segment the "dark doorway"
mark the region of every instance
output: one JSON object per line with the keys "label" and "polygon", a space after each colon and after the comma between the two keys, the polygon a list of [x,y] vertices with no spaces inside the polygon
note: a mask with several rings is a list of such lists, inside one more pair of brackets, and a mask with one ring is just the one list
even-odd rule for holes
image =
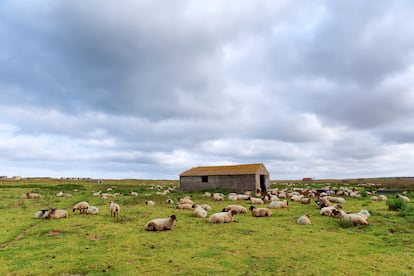
{"label": "dark doorway", "polygon": [[260,175],[260,188],[262,192],[266,192],[267,190],[266,191],[266,186],[265,175]]}

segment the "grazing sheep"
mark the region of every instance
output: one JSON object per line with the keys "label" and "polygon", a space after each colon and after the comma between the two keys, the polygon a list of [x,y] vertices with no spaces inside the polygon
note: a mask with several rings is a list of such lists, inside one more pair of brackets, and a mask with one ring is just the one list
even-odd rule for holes
{"label": "grazing sheep", "polygon": [[253,206],[250,206],[249,210],[252,212],[252,216],[257,217],[261,217],[270,216],[268,217],[272,216],[272,211],[268,208],[257,208]]}
{"label": "grazing sheep", "polygon": [[407,197],[400,194],[398,194],[397,193],[396,198],[398,198],[405,202],[410,202],[410,198]]}
{"label": "grazing sheep", "polygon": [[197,217],[206,218],[207,216],[207,211],[203,208],[200,206],[196,206],[198,207],[195,207],[193,214],[193,216]]}
{"label": "grazing sheep", "polygon": [[262,204],[260,205],[264,204],[264,201],[262,199],[258,198],[250,197],[249,200],[251,204]]}
{"label": "grazing sheep", "polygon": [[223,208],[222,212],[227,212],[231,210],[235,210],[237,214],[245,214],[247,213],[247,209],[243,206],[239,205],[229,205],[224,208]]}
{"label": "grazing sheep", "polygon": [[111,217],[115,217],[118,218],[120,210],[120,206],[116,203],[115,203],[112,201],[109,202],[109,207],[111,215]]}
{"label": "grazing sheep", "polygon": [[77,210],[81,211],[80,212],[80,214],[85,213],[86,213],[89,205],[89,203],[84,201],[82,202],[80,202],[76,203],[72,210],[73,210],[74,213]]}
{"label": "grazing sheep", "polygon": [[31,193],[29,192],[27,193],[21,196],[23,197],[20,198],[31,199],[40,199],[41,197],[41,195],[37,193]]}
{"label": "grazing sheep", "polygon": [[49,219],[53,219],[68,218],[68,212],[66,210],[60,209],[52,208],[49,212],[45,213],[44,218]]}
{"label": "grazing sheep", "polygon": [[176,208],[179,209],[193,209],[193,205],[195,204],[178,204]]}
{"label": "grazing sheep", "polygon": [[167,204],[174,204],[174,201],[172,199],[168,199],[164,202]]}
{"label": "grazing sheep", "polygon": [[309,215],[305,214],[303,215],[297,219],[297,223],[301,225],[309,225],[311,224],[310,217]]}
{"label": "grazing sheep", "polygon": [[333,210],[333,215],[343,221],[352,222],[354,226],[361,225],[368,225],[367,219],[364,215],[358,214],[360,213],[354,214],[355,213],[348,214],[342,210]]}
{"label": "grazing sheep", "polygon": [[37,219],[43,218],[45,213],[49,211],[46,209],[44,209],[42,210],[37,211],[34,215],[34,218]]}
{"label": "grazing sheep", "polygon": [[173,229],[175,222],[177,219],[175,215],[174,214],[167,218],[159,218],[151,220],[146,224],[145,229],[145,230],[150,231],[164,231]]}
{"label": "grazing sheep", "polygon": [[273,201],[269,203],[268,208],[272,209],[276,209],[287,208],[288,206],[288,200],[284,200],[282,201]]}
{"label": "grazing sheep", "polygon": [[155,206],[155,202],[151,200],[147,200],[149,201],[145,201],[145,204],[149,206]]}
{"label": "grazing sheep", "polygon": [[301,204],[310,204],[311,202],[311,198],[303,198],[300,200]]}
{"label": "grazing sheep", "polygon": [[234,216],[237,212],[235,210],[231,210],[227,212],[219,212],[212,215],[210,217],[208,221],[210,222],[208,223],[230,223],[234,221]]}
{"label": "grazing sheep", "polygon": [[99,209],[97,207],[93,206],[88,206],[87,210],[86,211],[87,214],[97,214],[99,213]]}

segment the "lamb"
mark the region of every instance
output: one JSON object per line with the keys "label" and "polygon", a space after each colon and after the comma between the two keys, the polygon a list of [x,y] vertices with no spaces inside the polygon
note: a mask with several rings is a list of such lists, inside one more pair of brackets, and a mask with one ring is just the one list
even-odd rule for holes
{"label": "lamb", "polygon": [[85,213],[86,213],[88,208],[89,204],[88,202],[82,201],[83,202],[79,202],[76,204],[75,205],[72,210],[73,210],[74,213],[77,210],[81,211],[80,212],[80,214]]}
{"label": "lamb", "polygon": [[284,200],[282,201],[273,201],[269,203],[268,208],[272,209],[276,209],[287,208],[288,206],[288,200]]}
{"label": "lamb", "polygon": [[396,198],[398,198],[405,202],[410,202],[410,198],[407,197],[400,194],[398,194],[397,193]]}
{"label": "lamb", "polygon": [[206,218],[207,216],[207,211],[203,208],[200,206],[196,206],[198,207],[195,207],[193,214],[193,216],[197,217]]}
{"label": "lamb", "polygon": [[257,208],[253,206],[250,206],[249,210],[252,212],[252,216],[257,217],[272,216],[272,211],[268,208]]}
{"label": "lamb", "polygon": [[303,215],[297,219],[297,223],[301,225],[309,225],[311,224],[310,217],[309,215],[305,214]]}
{"label": "lamb", "polygon": [[243,206],[239,205],[229,205],[224,208],[223,208],[222,212],[227,212],[231,210],[235,210],[237,214],[243,214],[247,213],[247,209]]}
{"label": "lamb", "polygon": [[235,210],[231,210],[227,212],[219,212],[212,215],[210,217],[208,221],[210,222],[208,223],[230,223],[234,221],[234,216],[237,212]]}
{"label": "lamb", "polygon": [[147,231],[164,231],[173,229],[175,222],[177,219],[175,215],[174,214],[167,218],[159,218],[151,220],[146,224],[145,229]]}
{"label": "lamb", "polygon": [[97,214],[99,213],[99,209],[97,207],[93,206],[88,206],[87,210],[86,211],[87,214]]}
{"label": "lamb", "polygon": [[38,211],[34,214],[34,218],[37,219],[43,218],[43,217],[48,211],[47,209],[43,209]]}
{"label": "lamb", "polygon": [[368,225],[367,219],[365,216],[358,213],[356,214],[348,214],[342,210],[333,210],[333,215],[343,221],[352,222],[354,226],[361,225]]}
{"label": "lamb", "polygon": [[264,204],[264,201],[262,199],[258,198],[250,197],[249,200],[251,204]]}
{"label": "lamb", "polygon": [[109,202],[109,207],[111,215],[111,217],[115,217],[118,218],[120,209],[120,206],[116,203],[115,203],[112,201]]}
{"label": "lamb", "polygon": [[53,219],[68,218],[68,212],[66,210],[60,209],[52,208],[49,212],[45,213],[44,218],[49,219]]}
{"label": "lamb", "polygon": [[205,192],[203,196],[206,197],[211,197],[212,196],[210,192]]}
{"label": "lamb", "polygon": [[27,193],[21,196],[23,197],[20,198],[33,199],[40,199],[41,197],[41,195],[37,193],[33,193],[29,192]]}
{"label": "lamb", "polygon": [[155,202],[151,200],[147,200],[149,201],[145,201],[145,204],[149,206],[155,206]]}

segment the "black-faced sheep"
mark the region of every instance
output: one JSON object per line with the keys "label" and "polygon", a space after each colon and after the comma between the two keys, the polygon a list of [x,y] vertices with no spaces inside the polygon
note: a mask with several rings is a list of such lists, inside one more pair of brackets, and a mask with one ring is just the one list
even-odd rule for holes
{"label": "black-faced sheep", "polygon": [[31,199],[40,199],[41,197],[41,195],[37,193],[33,193],[29,192],[27,193],[21,196],[23,197],[20,198]]}
{"label": "black-faced sheep", "polygon": [[229,205],[224,208],[223,208],[222,212],[227,212],[231,210],[235,210],[237,213],[238,214],[245,214],[247,213],[247,209],[243,206],[239,205]]}
{"label": "black-faced sheep", "polygon": [[337,210],[342,209],[342,205],[340,205],[339,203],[332,206],[329,206],[321,208],[320,210],[320,214],[323,215],[327,216],[334,217],[333,209],[334,210],[339,211]]}
{"label": "black-faced sheep", "polygon": [[230,223],[234,221],[234,214],[235,216],[237,212],[233,210],[231,210],[227,212],[222,212],[216,213],[210,216],[209,221],[209,223]]}
{"label": "black-faced sheep", "polygon": [[159,218],[151,220],[146,224],[145,229],[145,230],[150,231],[164,231],[173,229],[176,220],[176,216],[174,214],[167,218]]}
{"label": "black-faced sheep", "polygon": [[119,204],[115,203],[112,201],[109,202],[109,207],[111,215],[111,217],[115,217],[118,218],[120,210],[120,208]]}
{"label": "black-faced sheep", "polygon": [[88,208],[89,204],[89,203],[84,201],[76,203],[74,207],[72,209],[74,213],[77,210],[81,211],[80,212],[80,214],[85,213],[86,213]]}
{"label": "black-faced sheep", "polygon": [[66,210],[53,208],[51,210],[45,213],[44,218],[49,219],[53,219],[68,218],[68,212]]}
{"label": "black-faced sheep", "polygon": [[250,206],[249,210],[252,212],[252,216],[257,217],[261,217],[270,216],[268,217],[272,216],[272,211],[268,208],[257,208],[254,206]]}
{"label": "black-faced sheep", "polygon": [[146,202],[145,200],[145,205],[151,206],[155,206],[155,202],[151,200],[147,200]]}
{"label": "black-faced sheep", "polygon": [[282,201],[273,201],[269,203],[268,208],[272,209],[276,209],[287,208],[288,206],[288,200],[284,200]]}
{"label": "black-faced sheep", "polygon": [[174,201],[172,199],[168,199],[164,202],[167,204],[174,204]]}
{"label": "black-faced sheep", "polygon": [[48,212],[48,209],[45,209],[37,211],[34,215],[34,218],[37,219],[43,218],[45,213]]}
{"label": "black-faced sheep", "polygon": [[301,225],[309,225],[311,224],[310,217],[309,215],[305,214],[303,215],[297,219],[297,223]]}

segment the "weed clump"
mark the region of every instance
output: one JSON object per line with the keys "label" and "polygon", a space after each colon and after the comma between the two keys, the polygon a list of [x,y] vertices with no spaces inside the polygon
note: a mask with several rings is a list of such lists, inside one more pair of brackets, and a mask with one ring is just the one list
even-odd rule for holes
{"label": "weed clump", "polygon": [[386,201],[387,206],[390,211],[399,211],[403,209],[407,208],[407,203],[399,199],[390,199]]}

